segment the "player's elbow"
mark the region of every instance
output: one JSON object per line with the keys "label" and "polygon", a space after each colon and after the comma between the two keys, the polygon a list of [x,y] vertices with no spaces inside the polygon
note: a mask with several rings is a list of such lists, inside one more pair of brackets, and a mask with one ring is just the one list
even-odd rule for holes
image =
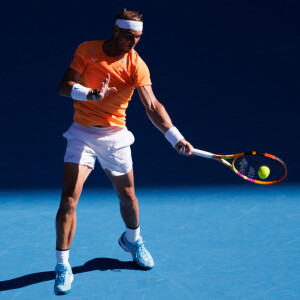
{"label": "player's elbow", "polygon": [[154,102],[152,102],[148,103],[146,106],[145,104],[146,113],[148,113],[155,112],[156,110],[156,106]]}
{"label": "player's elbow", "polygon": [[162,105],[160,103],[156,98],[152,98],[151,101],[146,102],[145,106],[147,114],[149,111],[149,113],[153,112],[157,112],[161,109]]}
{"label": "player's elbow", "polygon": [[58,94],[61,96],[69,96],[70,91],[72,87],[68,82],[62,81],[59,85],[58,90]]}
{"label": "player's elbow", "polygon": [[62,82],[61,82],[58,87],[58,93],[60,96],[64,96],[63,90],[64,92],[64,90]]}

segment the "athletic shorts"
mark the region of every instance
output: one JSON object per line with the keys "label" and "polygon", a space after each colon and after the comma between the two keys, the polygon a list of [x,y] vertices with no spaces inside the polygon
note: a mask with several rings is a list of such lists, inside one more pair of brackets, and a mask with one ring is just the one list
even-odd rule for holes
{"label": "athletic shorts", "polygon": [[91,126],[88,127],[79,125],[78,123],[74,122],[68,130],[63,135],[67,140],[66,152],[64,158],[64,162],[70,162],[88,166],[94,169],[95,162],[97,158],[102,168],[110,171],[113,176],[119,176],[128,173],[132,168],[132,161],[130,145],[134,143],[134,135],[126,128],[117,127],[115,126],[102,128]]}

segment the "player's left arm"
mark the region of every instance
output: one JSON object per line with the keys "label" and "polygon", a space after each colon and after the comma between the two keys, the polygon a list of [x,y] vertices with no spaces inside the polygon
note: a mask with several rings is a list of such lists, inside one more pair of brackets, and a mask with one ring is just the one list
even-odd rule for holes
{"label": "player's left arm", "polygon": [[[141,100],[145,107],[147,115],[153,124],[165,135],[172,128],[175,128],[166,110],[162,104],[157,100],[153,92],[151,84],[146,86],[138,87],[137,89]],[[189,154],[187,155],[192,155],[193,146],[183,138],[181,138],[174,147],[180,155],[184,155]]]}

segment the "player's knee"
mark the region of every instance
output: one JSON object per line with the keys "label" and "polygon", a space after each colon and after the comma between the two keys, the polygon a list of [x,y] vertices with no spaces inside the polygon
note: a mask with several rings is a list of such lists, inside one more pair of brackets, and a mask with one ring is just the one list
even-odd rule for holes
{"label": "player's knee", "polygon": [[135,206],[138,200],[136,196],[134,191],[125,191],[127,192],[118,193],[119,198],[121,203],[121,205],[129,207]]}
{"label": "player's knee", "polygon": [[77,200],[74,197],[70,196],[62,196],[60,207],[60,212],[65,215],[67,214],[69,215],[73,215],[75,213],[77,204]]}

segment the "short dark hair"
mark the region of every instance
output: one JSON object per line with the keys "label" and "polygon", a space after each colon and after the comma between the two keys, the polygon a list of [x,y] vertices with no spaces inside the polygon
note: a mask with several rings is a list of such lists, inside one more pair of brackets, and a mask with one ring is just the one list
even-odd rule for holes
{"label": "short dark hair", "polygon": [[137,11],[132,11],[130,10],[126,11],[127,10],[119,12],[118,12],[115,17],[117,19],[133,20],[138,21],[143,21],[143,14]]}

